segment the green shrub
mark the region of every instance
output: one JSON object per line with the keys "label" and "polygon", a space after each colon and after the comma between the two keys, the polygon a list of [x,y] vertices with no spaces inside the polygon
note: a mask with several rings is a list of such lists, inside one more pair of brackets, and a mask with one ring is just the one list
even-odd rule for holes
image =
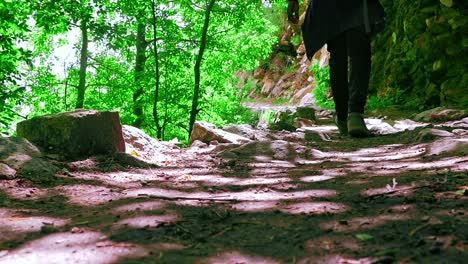
{"label": "green shrub", "polygon": [[327,97],[327,91],[330,86],[330,80],[329,67],[320,68],[317,62],[314,62],[311,66],[309,70],[314,74],[314,78],[316,83],[316,88],[312,92],[314,98],[318,106],[329,109],[334,109],[334,104],[333,100],[329,100]]}
{"label": "green shrub", "polygon": [[269,109],[262,112],[259,117],[259,122],[265,123],[268,124],[268,128],[269,127],[273,124],[275,116],[275,112],[273,110],[269,110]]}
{"label": "green shrub", "polygon": [[388,97],[380,98],[376,97],[378,96],[369,96],[366,107],[366,109],[370,111],[375,110],[387,108],[395,104],[393,98]]}
{"label": "green shrub", "polygon": [[292,37],[290,42],[294,45],[296,46],[300,45],[302,41],[301,38],[300,34],[297,34]]}

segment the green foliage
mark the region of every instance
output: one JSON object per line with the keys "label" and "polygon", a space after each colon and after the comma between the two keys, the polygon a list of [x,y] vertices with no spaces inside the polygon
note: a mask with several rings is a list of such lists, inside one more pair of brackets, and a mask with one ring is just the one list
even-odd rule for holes
{"label": "green foliage", "polygon": [[294,45],[296,46],[300,45],[302,41],[301,36],[300,34],[297,34],[292,37],[290,42]]}
{"label": "green foliage", "polygon": [[36,1],[17,0],[15,1],[0,1],[0,134],[9,134],[13,131],[10,126],[20,120],[22,115],[22,109],[21,105],[24,101],[24,94],[26,87],[20,81],[22,74],[26,74],[25,68],[32,63],[32,54],[31,50],[27,49],[25,43],[30,38],[30,30],[27,23],[27,18],[32,12],[31,6]]}
{"label": "green foliage", "polygon": [[22,103],[22,99],[24,94],[24,90],[19,87],[15,87],[15,90],[11,87],[3,87],[7,89],[0,90],[0,135],[4,134],[5,135],[11,134],[12,130],[10,125],[15,123],[20,120],[21,115],[18,113],[22,110],[17,106]]}
{"label": "green foliage", "polygon": [[280,28],[284,28],[284,26],[286,22],[285,10],[287,7],[287,1],[279,0],[265,0],[267,1],[263,1],[262,0],[263,4],[268,4],[272,7],[270,8],[264,9],[263,16],[268,19],[269,23],[267,24],[277,25],[278,27],[276,28],[277,32],[275,33],[279,33]]}
{"label": "green foliage", "polygon": [[[386,12],[385,30],[374,38],[371,81],[373,85],[371,92],[377,94],[395,98],[399,105],[419,110],[442,105],[463,107],[468,105],[468,96],[464,79],[468,59],[466,49],[466,30],[468,23],[466,12],[468,5],[466,1],[448,1],[454,3],[450,8],[444,5],[442,1],[415,0],[413,4],[408,5],[403,1],[381,0]],[[394,97],[395,90],[399,91],[402,96]]]}
{"label": "green foliage", "polygon": [[[137,118],[133,111],[135,103],[133,97],[138,86],[143,90],[140,100],[143,110],[143,130],[156,137],[156,126],[153,114],[156,80],[156,65],[153,52],[157,50],[160,77],[157,110],[160,125],[163,130],[162,139],[167,140],[175,137],[187,141],[188,120],[191,106],[193,82],[193,68],[198,50],[201,31],[204,19],[203,0],[175,2],[159,0],[78,1],[68,0],[58,5],[53,0],[19,0],[0,2],[0,32],[3,39],[0,43],[0,85],[4,85],[0,93],[0,133],[9,134],[12,125],[24,115],[28,117],[73,110],[76,102],[79,79],[79,54],[80,40],[70,40],[69,36],[78,29],[82,20],[87,20],[90,43],[95,47],[88,52],[88,69],[86,75],[85,108],[103,110],[118,110],[123,124],[132,124]],[[268,56],[276,39],[275,35],[284,19],[281,11],[285,6],[284,1],[271,0],[269,8],[260,1],[227,0],[216,1],[209,26],[207,46],[201,68],[201,99],[198,118],[220,125],[231,123],[257,122],[258,116],[241,105],[247,90],[237,88],[233,83],[233,73],[240,69],[251,70],[258,66],[260,60]],[[144,69],[138,75],[138,82],[135,76],[135,38],[138,23],[145,24]],[[62,65],[57,65],[53,56],[55,50],[71,41],[74,46],[75,56]],[[151,1],[156,5],[156,35],[154,35],[152,25]],[[255,86],[252,80],[246,83],[249,88]],[[16,85],[14,80],[19,80],[22,86]],[[24,64],[33,60],[35,65]],[[22,41],[28,45],[17,46]],[[152,40],[156,39],[156,50]]]}
{"label": "green foliage", "polygon": [[376,96],[372,95],[374,96],[369,96],[368,101],[367,99],[366,109],[370,111],[374,110],[383,109],[387,108],[395,104],[394,99],[393,99],[389,97],[380,98],[380,99]]}
{"label": "green foliage", "polygon": [[[261,92],[261,88],[260,86],[256,84],[255,80],[253,77],[249,77],[244,83],[241,89],[241,95],[240,93],[241,98],[243,98],[249,94],[247,93],[253,92],[256,94],[260,94]],[[236,78],[236,82],[240,80]]]}
{"label": "green foliage", "polygon": [[269,127],[274,123],[275,119],[275,112],[271,110],[266,110],[262,112],[259,117],[259,121],[262,122],[266,123],[268,126]]}
{"label": "green foliage", "polygon": [[288,65],[284,71],[285,74],[293,72],[296,70],[297,65],[293,64],[289,64],[291,65]]}
{"label": "green foliage", "polygon": [[258,118],[256,114],[251,111],[250,109],[243,107],[236,97],[233,95],[220,95],[216,93],[213,93],[209,105],[206,105],[207,108],[200,116],[201,119],[215,124],[218,126],[224,126],[230,124],[238,124],[247,123],[252,124],[256,122]]}
{"label": "green foliage", "polygon": [[16,44],[25,40],[30,30],[29,29],[27,23],[27,17],[31,14],[30,1],[20,0],[18,1],[1,1],[0,4],[0,79],[0,85],[7,85],[12,83],[16,83],[18,76],[14,76],[19,73],[18,68],[23,61],[29,63],[31,60],[31,52],[23,47],[20,47]]}
{"label": "green foliage", "polygon": [[317,62],[314,62],[311,66],[309,70],[314,73],[314,79],[316,83],[316,87],[312,93],[316,102],[318,106],[329,109],[334,109],[334,104],[333,100],[329,100],[327,97],[327,91],[330,87],[330,80],[329,67],[325,67],[321,68]]}

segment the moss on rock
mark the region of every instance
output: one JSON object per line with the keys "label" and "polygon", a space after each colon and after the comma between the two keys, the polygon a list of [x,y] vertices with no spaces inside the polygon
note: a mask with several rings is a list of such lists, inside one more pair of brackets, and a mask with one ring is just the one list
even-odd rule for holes
{"label": "moss on rock", "polygon": [[[468,21],[467,10],[468,4],[464,1],[442,1],[416,0],[411,2],[400,0],[381,0],[387,14],[385,31],[378,35],[374,41],[373,69],[371,78],[372,92],[384,96],[394,96],[397,102],[403,105],[414,106],[419,103],[419,107],[428,108],[441,105],[447,106],[468,107],[466,71],[468,65],[467,50],[467,28]],[[410,101],[412,97],[419,102]]]}

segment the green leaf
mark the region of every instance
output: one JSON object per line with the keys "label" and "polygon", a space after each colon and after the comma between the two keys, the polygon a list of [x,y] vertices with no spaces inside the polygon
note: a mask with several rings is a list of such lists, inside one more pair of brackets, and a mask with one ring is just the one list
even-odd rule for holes
{"label": "green leaf", "polygon": [[361,234],[356,234],[355,237],[360,240],[362,241],[366,241],[374,239],[375,238],[371,235],[363,233],[359,233]]}

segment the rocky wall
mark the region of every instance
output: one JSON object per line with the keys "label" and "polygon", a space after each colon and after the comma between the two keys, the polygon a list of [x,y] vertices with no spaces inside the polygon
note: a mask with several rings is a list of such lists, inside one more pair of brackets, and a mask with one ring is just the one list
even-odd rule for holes
{"label": "rocky wall", "polygon": [[441,105],[468,108],[468,74],[467,70],[468,62],[468,18],[467,13],[468,1],[462,0],[380,0],[386,11],[386,29],[374,39],[373,67],[371,81],[371,90],[381,96],[392,96],[398,99],[400,104],[410,106],[420,106],[427,108]]}

